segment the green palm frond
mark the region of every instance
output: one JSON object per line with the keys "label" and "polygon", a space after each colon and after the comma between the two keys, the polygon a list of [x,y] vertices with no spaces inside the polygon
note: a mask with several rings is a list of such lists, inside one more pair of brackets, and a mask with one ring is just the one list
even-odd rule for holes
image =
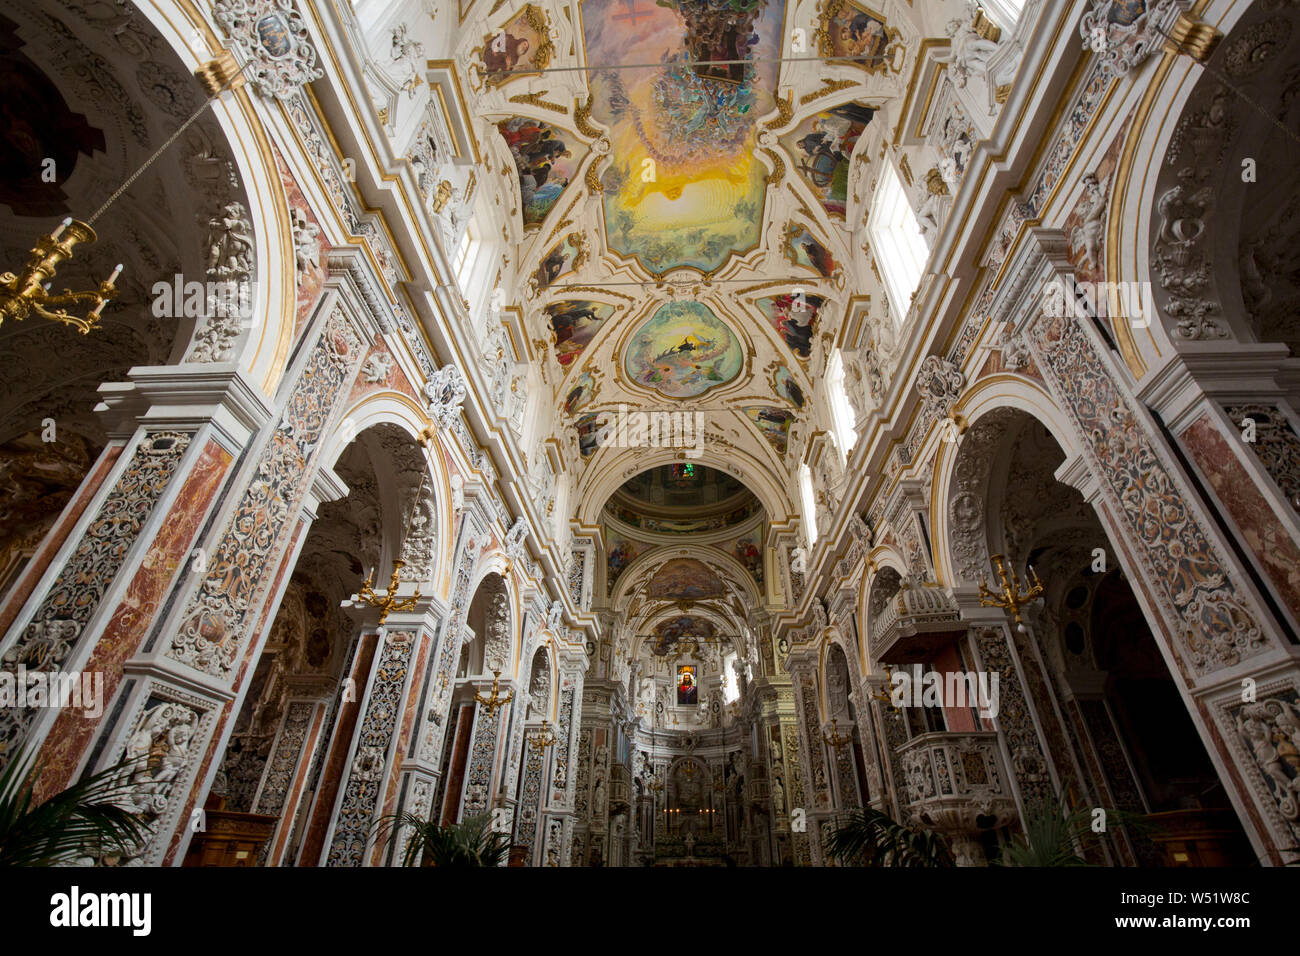
{"label": "green palm frond", "polygon": [[1090,866],[1081,851],[1095,844],[1099,835],[1092,830],[1098,809],[1103,809],[1106,832],[1113,832],[1118,827],[1123,827],[1131,839],[1147,839],[1153,830],[1151,823],[1143,816],[1129,811],[1107,808],[1082,808],[1072,810],[1063,797],[1039,799],[1025,806],[1025,834],[1016,836],[1002,851],[1000,865],[1027,867]]}
{"label": "green palm frond", "polygon": [[933,832],[914,830],[898,823],[884,813],[871,808],[851,810],[842,823],[830,830],[825,839],[825,847],[829,855],[844,865],[888,867],[945,867],[954,865],[953,857],[942,838]]}
{"label": "green palm frond", "polygon": [[1092,815],[1086,810],[1070,811],[1064,800],[1039,800],[1025,806],[1025,834],[1016,836],[1002,851],[1000,865],[1022,867],[1088,866],[1078,851],[1079,840],[1088,827]]}
{"label": "green palm frond", "polygon": [[123,763],[84,778],[39,804],[34,804],[34,788],[40,772],[35,756],[20,749],[0,773],[0,867],[25,866],[51,866],[70,863],[81,857],[108,854],[125,854],[148,840],[149,832],[137,816],[118,805],[129,794],[129,763]]}
{"label": "green palm frond", "polygon": [[439,867],[498,866],[509,852],[509,843],[505,836],[492,830],[490,825],[491,819],[489,815],[470,817],[458,824],[441,826],[408,812],[387,815],[378,821],[377,832],[381,840],[386,833],[389,840],[396,841],[402,831],[408,828],[413,831],[403,856],[402,866],[415,866],[422,863]]}

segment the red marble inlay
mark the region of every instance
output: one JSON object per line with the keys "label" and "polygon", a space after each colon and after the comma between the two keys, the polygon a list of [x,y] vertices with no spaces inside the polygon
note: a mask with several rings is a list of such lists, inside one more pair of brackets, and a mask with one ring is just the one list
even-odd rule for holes
{"label": "red marble inlay", "polygon": [[[355,379],[347,404],[351,405],[363,395],[382,390],[397,390],[420,403],[420,399],[408,378],[393,358],[391,352],[382,339],[377,339],[361,366],[362,371]],[[381,363],[386,357],[390,366],[383,379],[375,382],[366,382],[366,368],[372,356],[382,356]]]}
{"label": "red marble inlay", "polygon": [[299,763],[292,785],[281,810],[281,819],[275,838],[275,843],[267,858],[267,865],[272,867],[280,865],[289,839],[293,830],[293,824],[307,781],[307,777],[322,729],[325,713],[325,706],[319,704],[315,706],[311,728],[305,737],[299,759]]}
{"label": "red marble inlay", "polygon": [[474,705],[463,705],[459,708],[455,732],[454,749],[445,789],[445,801],[441,823],[444,826],[454,823],[460,810],[461,790],[463,786],[474,721]]}
{"label": "red marble inlay", "polygon": [[329,743],[330,751],[326,765],[322,773],[309,827],[299,857],[298,866],[316,867],[322,855],[326,834],[344,775],[347,756],[360,714],[360,708],[378,644],[377,635],[370,633],[362,635],[351,676],[355,683],[355,700],[345,702],[341,705],[334,735]]}
{"label": "red marble inlay", "polygon": [[1027,358],[1025,367],[1013,370],[1006,368],[1001,351],[995,350],[990,352],[990,354],[982,367],[975,377],[976,381],[992,375],[1002,373],[1019,375],[1034,379],[1040,383],[1044,382],[1041,373],[1032,359]]}
{"label": "red marble inlay", "polygon": [[[82,672],[103,672],[105,705],[111,700],[123,676],[123,665],[136,652],[151,626],[178,568],[188,559],[190,546],[232,460],[231,454],[209,439],[183,483],[167,517],[131,581],[122,600],[107,623]],[[68,708],[60,712],[41,752],[47,764],[37,788],[38,800],[67,787],[100,721],[86,719],[79,710]]]}
{"label": "red marble inlay", "polygon": [[0,612],[0,636],[4,635],[11,626],[55,556],[117,460],[125,446],[118,444],[105,449],[55,524],[47,534],[25,569],[7,604]]}
{"label": "red marble inlay", "polygon": [[1283,602],[1293,615],[1300,619],[1300,547],[1280,522],[1277,515],[1220,431],[1214,426],[1207,413],[1199,418],[1184,431],[1180,438],[1203,475],[1208,481],[1260,566],[1270,578]]}
{"label": "red marble inlay", "polygon": [[[182,824],[190,819],[197,803],[196,795],[214,760],[218,760],[222,755],[217,746],[220,739],[219,734],[214,732],[194,780],[195,782],[189,793],[177,819],[183,823],[174,830],[161,866],[172,866],[181,854],[191,832],[190,827]],[[223,727],[232,715],[233,701],[227,701],[222,707],[221,712],[215,725],[218,728]]]}
{"label": "red marble inlay", "polygon": [[[1101,261],[1091,262],[1086,252],[1085,233],[1084,227],[1086,195],[1082,193],[1069,213],[1063,226],[1063,230],[1070,243],[1068,259],[1075,267],[1075,279],[1080,282],[1100,282],[1105,280],[1104,258],[1106,253],[1104,229],[1099,241]],[[1126,120],[1114,137],[1092,172],[1108,197],[1114,189],[1110,181],[1117,166],[1130,120]]]}
{"label": "red marble inlay", "polygon": [[[1170,630],[1168,618],[1160,612],[1160,603],[1149,586],[1147,577],[1139,573],[1131,574],[1126,573],[1125,578],[1142,608],[1144,617],[1159,647],[1173,658],[1174,667],[1170,668],[1172,677],[1191,682],[1191,672],[1180,651],[1180,645],[1176,635]],[[1099,499],[1095,505],[1107,534],[1107,541],[1116,552],[1117,558],[1122,553],[1125,559],[1119,563],[1124,569],[1141,568],[1122,532],[1115,531],[1123,526],[1104,499]]]}
{"label": "red marble inlay", "polygon": [[[1255,791],[1243,777],[1230,749],[1224,739],[1217,723],[1207,707],[1204,698],[1192,698],[1209,737],[1214,751],[1220,756],[1219,773],[1226,776],[1232,785],[1227,792],[1241,794],[1251,794]],[[1270,833],[1270,824],[1261,814],[1255,800],[1243,799],[1235,807],[1239,814],[1244,807],[1250,824],[1246,831],[1261,835]],[[1273,840],[1263,840],[1270,865],[1281,867],[1284,863],[1278,846]]]}
{"label": "red marble inlay", "polygon": [[273,616],[279,609],[279,600],[282,596],[281,585],[285,576],[296,567],[297,555],[297,541],[304,531],[304,522],[299,519],[280,559],[280,563],[271,586],[265,593],[267,602],[262,609],[254,632],[255,638],[248,642],[234,686],[237,690],[250,672],[256,665],[263,645],[260,638],[272,622]]}
{"label": "red marble inlay", "polygon": [[[978,709],[979,701],[967,701],[965,706],[957,706],[955,701],[945,700],[943,708],[948,729],[953,732],[974,732],[978,730],[975,713]],[[950,644],[935,655],[932,663],[935,670],[943,674],[964,672],[965,668],[956,647]]]}
{"label": "red marble inlay", "polygon": [[277,149],[272,147],[286,197],[290,210],[298,209],[306,213],[306,220],[317,228],[316,238],[317,260],[322,265],[308,268],[299,278],[295,319],[295,337],[301,332],[322,290],[327,273],[323,264],[331,247],[309,203]]}

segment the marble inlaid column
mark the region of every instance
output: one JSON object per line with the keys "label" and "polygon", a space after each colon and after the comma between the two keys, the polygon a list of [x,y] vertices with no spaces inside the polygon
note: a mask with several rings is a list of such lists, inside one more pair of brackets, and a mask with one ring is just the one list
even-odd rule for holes
{"label": "marble inlaid column", "polygon": [[[446,735],[454,721],[451,709],[456,670],[467,634],[466,619],[472,595],[470,589],[486,537],[475,514],[466,512],[457,526],[452,587],[446,621],[434,655],[429,686],[423,698],[424,703],[416,733],[418,742],[412,759],[421,766],[439,768]],[[439,787],[429,790],[421,788],[412,793],[408,806],[409,811],[427,820],[434,811],[433,798]],[[448,782],[438,781],[444,789]]]}
{"label": "marble inlaid column", "polygon": [[286,677],[287,692],[281,716],[262,777],[253,801],[251,812],[276,816],[279,820],[263,851],[261,865],[274,867],[282,865],[290,846],[290,842],[303,802],[307,797],[311,767],[325,740],[329,728],[327,722],[336,687],[333,679],[317,676]]}
{"label": "marble inlaid column", "polygon": [[[246,445],[237,471],[218,500],[218,512],[206,517],[200,508],[186,517],[179,515],[155,534],[153,559],[142,562],[140,592],[129,592],[96,648],[105,671],[123,674],[101,722],[71,744],[96,768],[149,754],[151,759],[131,776],[129,803],[141,813],[153,837],[131,857],[145,865],[175,865],[182,860],[192,832],[190,815],[203,802],[220,762],[277,605],[319,498],[320,454],[327,434],[334,425],[377,323],[346,278],[335,277],[322,300],[276,398],[274,415]],[[204,522],[202,536],[186,541],[188,521]],[[197,545],[204,557],[173,572]]]}
{"label": "marble inlaid column", "polygon": [[416,630],[388,627],[377,631],[374,664],[358,710],[360,717],[356,725],[342,779],[323,862],[327,866],[363,866],[382,854],[388,847],[376,845],[374,825],[383,814],[387,796],[395,786],[394,764],[399,759],[412,717],[409,705],[412,685],[418,686],[419,647],[429,648]]}
{"label": "marble inlaid column", "polygon": [[584,652],[566,647],[559,649],[559,689],[557,715],[556,743],[552,749],[551,778],[548,786],[542,826],[541,866],[568,866],[571,862],[570,848],[574,823],[574,796],[578,739],[581,728],[580,712],[587,660]]}
{"label": "marble inlaid column", "polygon": [[807,803],[804,808],[809,862],[814,866],[823,864],[822,828],[834,819],[831,784],[831,774],[827,768],[826,747],[820,731],[821,725],[816,676],[817,659],[815,650],[806,646],[797,646],[789,655],[786,665],[790,672],[794,697],[795,727],[799,739],[798,752],[803,773],[803,790]]}
{"label": "marble inlaid column", "polygon": [[1095,483],[1094,506],[1149,622],[1154,636],[1228,794],[1260,857],[1276,864],[1300,858],[1300,801],[1296,797],[1300,771],[1278,758],[1271,739],[1300,718],[1300,668],[1283,606],[1269,603],[1180,462],[1178,454],[1147,407],[1135,397],[1127,377],[1093,323],[1043,307],[1046,284],[1073,282],[1066,237],[1056,231],[1035,227],[1008,265],[1013,281],[1005,282],[993,309],[1010,317],[1069,424],[1081,453],[1065,478],[1078,487]]}
{"label": "marble inlaid column", "polygon": [[[11,625],[0,644],[0,670],[81,672],[102,677],[104,707],[121,687],[123,662],[138,650],[170,590],[185,583],[204,559],[193,551],[200,529],[238,453],[271,414],[265,399],[241,372],[182,366],[132,370],[131,381],[101,387],[110,445],[90,472],[97,487],[86,487],[74,497],[21,580],[3,616]],[[38,798],[60,791],[74,779],[105,716],[80,708],[5,708],[0,714],[0,767],[20,746],[39,746],[45,767],[36,790]]]}
{"label": "marble inlaid column", "polygon": [[545,746],[541,743],[543,730],[542,721],[529,721],[525,731],[525,745],[515,810],[514,844],[524,848],[524,857],[530,866],[540,865],[541,853],[539,835],[543,795],[548,782],[551,755],[554,745]]}
{"label": "marble inlaid column", "polygon": [[[513,701],[494,707],[476,699],[472,735],[461,803],[461,819],[489,812],[493,796],[502,761],[505,734],[511,711],[518,705]],[[494,682],[489,679],[480,679],[473,682],[478,695],[490,701]],[[500,681],[496,688],[500,698],[512,697],[519,691],[512,680]]]}
{"label": "marble inlaid column", "polygon": [[[397,813],[410,812],[424,818],[429,811],[433,794],[438,788],[440,769],[435,762],[425,759],[418,745],[418,726],[427,717],[440,641],[449,640],[443,624],[446,620],[446,611],[440,602],[424,594],[412,610],[391,612],[385,626],[391,632],[410,634],[414,643],[409,656],[410,671],[393,728],[379,799],[373,815],[375,820]],[[391,843],[377,844],[366,861],[367,865],[400,865],[410,836],[405,830]]]}

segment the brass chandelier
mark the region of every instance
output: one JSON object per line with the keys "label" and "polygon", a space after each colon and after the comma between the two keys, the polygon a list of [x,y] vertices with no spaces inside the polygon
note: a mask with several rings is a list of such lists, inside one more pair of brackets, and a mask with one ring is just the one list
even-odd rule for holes
{"label": "brass chandelier", "polygon": [[[117,292],[115,284],[124,267],[119,262],[108,278],[95,289],[76,292],[66,288],[62,293],[52,293],[51,287],[59,266],[72,258],[74,247],[80,243],[93,244],[97,238],[93,225],[115,200],[132,185],[201,114],[226,91],[242,83],[243,68],[237,68],[233,56],[227,51],[195,72],[210,96],[108,199],[86,222],[67,217],[51,234],[37,238],[28,261],[20,272],[0,272],[0,326],[6,318],[20,321],[32,315],[72,326],[84,335],[97,326],[105,306]],[[68,310],[89,309],[82,317]]]}

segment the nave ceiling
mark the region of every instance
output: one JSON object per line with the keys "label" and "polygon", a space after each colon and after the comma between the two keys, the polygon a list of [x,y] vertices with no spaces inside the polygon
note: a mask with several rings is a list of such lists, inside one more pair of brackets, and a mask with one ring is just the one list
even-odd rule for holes
{"label": "nave ceiling", "polygon": [[[472,110],[489,173],[474,208],[479,236],[502,239],[509,254],[488,287],[503,292],[495,305],[521,323],[554,403],[554,437],[572,464],[578,525],[601,534],[607,558],[605,595],[633,635],[650,631],[634,624],[650,599],[640,592],[664,563],[687,555],[726,579],[740,619],[766,602],[764,553],[775,531],[794,531],[801,506],[796,469],[806,442],[830,430],[827,402],[818,400],[832,350],[845,342],[845,329],[870,329],[853,339],[892,349],[894,334],[864,227],[886,149],[915,90],[918,56],[926,46],[946,46],[952,21],[971,14],[963,3],[731,2],[724,0],[585,0],[466,10],[458,56],[469,63]],[[735,534],[646,534],[663,516],[649,511],[630,523],[610,514],[620,483],[666,463],[715,468],[747,483],[765,512]],[[626,438],[638,411],[673,413],[694,453]],[[908,189],[924,196],[948,191],[935,170],[906,168]],[[839,481],[833,454],[825,454],[820,489]],[[972,138],[973,130],[953,127],[952,137]]]}

